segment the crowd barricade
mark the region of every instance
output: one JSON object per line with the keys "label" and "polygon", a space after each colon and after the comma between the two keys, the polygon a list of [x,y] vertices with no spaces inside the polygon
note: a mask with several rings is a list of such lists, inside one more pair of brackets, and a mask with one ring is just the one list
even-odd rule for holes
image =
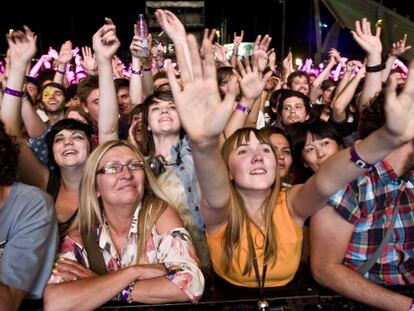
{"label": "crowd barricade", "polygon": [[[270,307],[269,311],[302,311],[325,310],[331,311],[338,310],[356,311],[359,310],[375,310],[366,306],[351,301],[316,284],[307,284],[265,289],[264,293],[264,297],[269,303]],[[198,304],[192,304],[191,302],[175,303],[153,304],[146,304],[134,303],[130,304],[114,301],[109,302],[97,309],[102,311],[155,310],[185,311],[190,310],[202,311],[207,310],[220,310],[224,311],[231,310],[258,310],[257,305],[259,298],[259,294],[257,289],[236,290],[232,289],[207,290]],[[43,304],[41,300],[25,300],[20,309],[26,311],[43,311]],[[402,287],[392,287],[391,289],[399,292],[410,297],[414,297],[414,288],[411,286]]]}

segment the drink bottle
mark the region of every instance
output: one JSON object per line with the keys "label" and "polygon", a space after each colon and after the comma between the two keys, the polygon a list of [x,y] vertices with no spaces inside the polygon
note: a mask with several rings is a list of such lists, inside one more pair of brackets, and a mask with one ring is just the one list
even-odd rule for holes
{"label": "drink bottle", "polygon": [[138,52],[138,56],[141,57],[148,57],[149,53],[148,44],[148,26],[144,16],[144,14],[138,14],[137,27],[136,26],[137,34],[142,38],[140,42],[141,44],[144,48],[143,50]]}

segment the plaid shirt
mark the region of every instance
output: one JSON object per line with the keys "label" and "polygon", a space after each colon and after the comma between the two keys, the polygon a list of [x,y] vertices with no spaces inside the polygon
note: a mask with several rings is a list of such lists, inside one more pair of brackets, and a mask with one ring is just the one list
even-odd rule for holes
{"label": "plaid shirt", "polygon": [[399,178],[388,163],[384,161],[380,161],[370,170],[331,196],[328,202],[346,220],[356,227],[345,255],[344,264],[356,271],[376,250],[380,244],[391,220],[394,206],[399,204],[400,206],[392,234],[380,257],[365,276],[372,281],[379,284],[396,285],[414,284],[414,171],[412,170]]}

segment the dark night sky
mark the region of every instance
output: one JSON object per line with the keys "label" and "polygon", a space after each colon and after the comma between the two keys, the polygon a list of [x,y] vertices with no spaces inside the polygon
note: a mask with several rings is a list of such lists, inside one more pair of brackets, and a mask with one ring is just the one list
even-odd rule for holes
{"label": "dark night sky", "polygon": [[[52,5],[42,4],[43,10],[41,14],[34,14],[32,8],[16,2],[15,7],[7,11],[11,14],[3,12],[0,22],[0,32],[7,33],[9,28],[19,29],[24,22],[39,35],[38,44],[39,51],[45,53],[50,45],[59,50],[60,45],[67,39],[71,39],[75,46],[91,45],[91,38],[93,34],[103,23],[105,15],[111,17],[117,26],[119,36],[122,42],[121,51],[127,51],[132,36],[133,26],[137,13],[144,11],[145,0],[125,1],[112,1],[117,5],[97,5],[95,10],[84,10],[79,0],[72,0],[69,8],[64,10],[56,8],[56,3]],[[245,30],[245,41],[254,41],[255,35],[269,33],[273,38],[272,45],[280,56],[281,39],[282,9],[281,0],[262,0],[248,1],[248,5],[240,5],[240,1],[206,0],[206,27],[220,27],[223,20],[227,20],[227,30],[228,36],[232,41],[233,31]],[[285,53],[290,46],[297,56],[306,57],[313,53],[315,44],[312,6],[313,0],[286,0],[286,28]],[[397,7],[397,12],[411,15],[411,19],[414,20],[414,12],[409,7],[409,1],[384,0],[383,4],[390,8]],[[344,54],[358,51],[349,35],[349,30],[341,30],[345,38],[339,48]],[[329,25],[335,21],[321,3],[321,21]],[[0,36],[0,53],[4,53],[6,49],[6,43],[4,36]],[[61,7],[70,2],[61,1],[59,5]],[[12,14],[19,11],[19,14]]]}

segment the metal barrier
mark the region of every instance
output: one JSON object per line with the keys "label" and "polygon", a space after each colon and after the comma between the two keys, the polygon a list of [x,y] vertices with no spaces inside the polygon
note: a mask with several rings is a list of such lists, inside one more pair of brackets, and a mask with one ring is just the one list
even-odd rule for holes
{"label": "metal barrier", "polygon": [[[265,289],[264,295],[270,306],[269,310],[274,311],[310,311],[317,310],[338,311],[336,310],[359,311],[374,310],[373,308],[357,303],[351,301],[316,284],[310,284],[308,285],[299,285]],[[152,305],[136,303],[129,304],[115,301],[108,302],[96,310],[118,311],[129,310],[168,310],[172,311],[179,310],[194,310],[198,311],[211,310],[220,310],[224,311],[231,310],[258,310],[257,303],[259,298],[257,289],[245,289],[241,290],[225,289],[206,291],[198,304],[193,304],[189,302],[179,303],[151,304]],[[24,301],[20,310],[43,311],[43,304],[41,300],[37,300],[31,301]],[[408,296],[414,296],[413,286],[404,287],[403,286],[389,288]]]}

